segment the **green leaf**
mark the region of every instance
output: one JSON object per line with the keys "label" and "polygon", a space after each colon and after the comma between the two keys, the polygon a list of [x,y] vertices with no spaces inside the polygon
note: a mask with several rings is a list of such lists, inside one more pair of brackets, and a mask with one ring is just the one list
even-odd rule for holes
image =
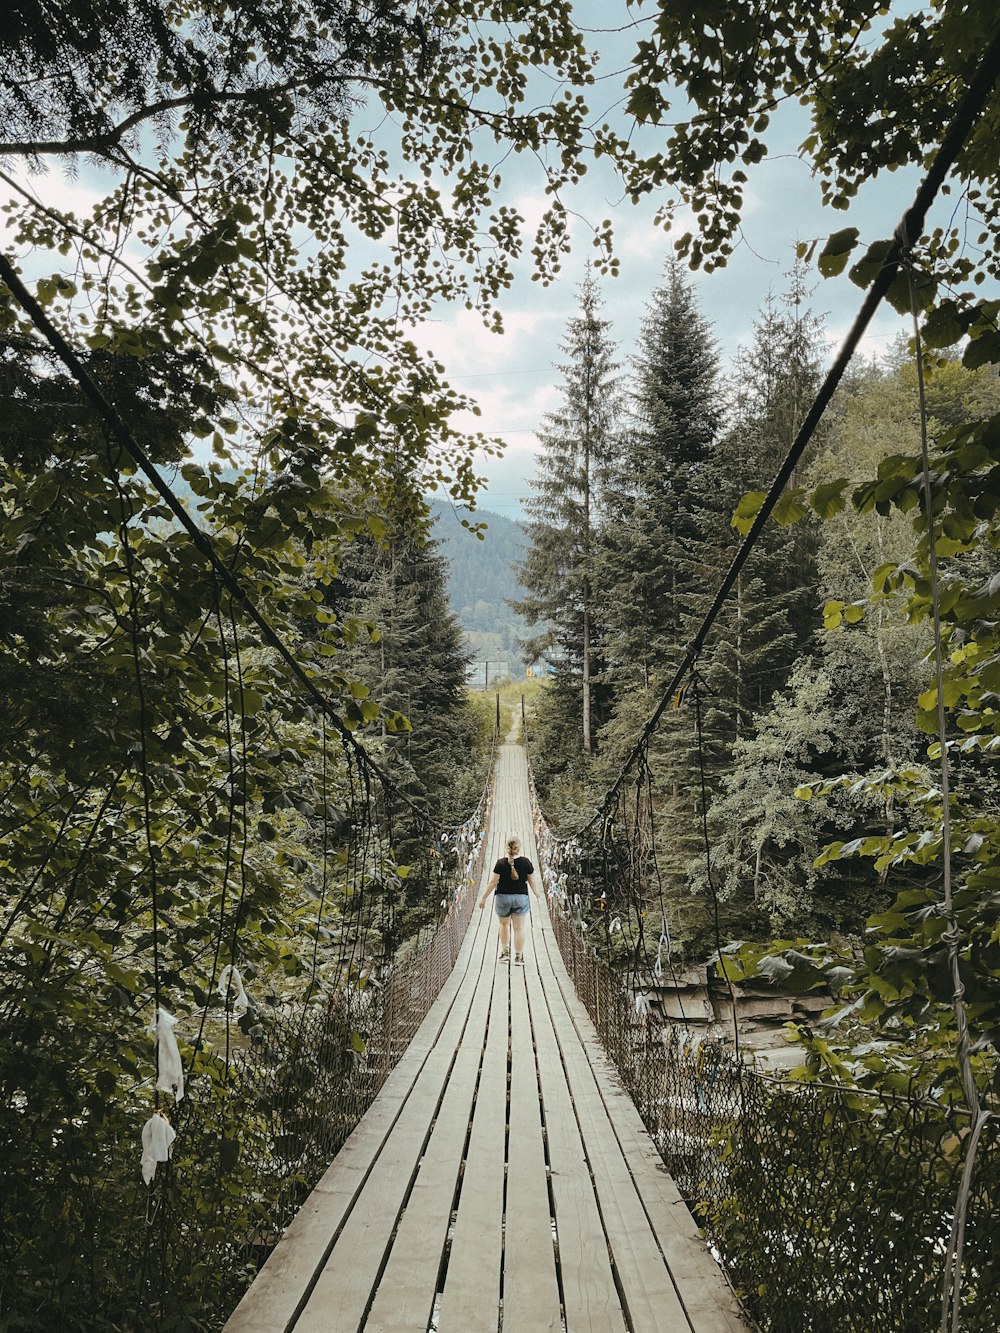
{"label": "green leaf", "polygon": [[930,311],[922,326],[922,334],[924,345],[928,348],[944,348],[955,344],[963,337],[969,321],[967,317],[963,317],[956,302],[946,299]]}
{"label": "green leaf", "polygon": [[845,492],[848,485],[847,479],[840,479],[833,482],[821,484],[814,489],[808,499],[809,505],[821,520],[826,520],[843,511],[846,506]]}
{"label": "green leaf", "polygon": [[836,600],[828,600],[825,604],[823,611],[823,621],[825,629],[830,630],[837,628],[841,625],[843,618],[844,602]]}
{"label": "green leaf", "polygon": [[866,253],[854,266],[850,271],[850,279],[861,288],[867,288],[872,284],[882,268],[886,259],[893,247],[893,241],[888,240],[874,242],[868,249]]}
{"label": "green leaf", "polygon": [[734,512],[731,522],[731,526],[744,536],[748,534],[766,498],[766,492],[749,492],[742,497]]}
{"label": "green leaf", "polygon": [[231,1172],[235,1167],[239,1159],[241,1148],[240,1140],[236,1138],[223,1137],[220,1144],[220,1168],[223,1174]]}
{"label": "green leaf", "polygon": [[264,706],[264,697],[257,691],[248,687],[244,687],[241,694],[242,708],[244,715],[249,716],[255,715],[261,711]]}
{"label": "green leaf", "polygon": [[984,366],[1000,362],[1000,333],[988,330],[984,330],[979,336],[971,338],[965,349],[962,364],[967,370],[975,370]]}
{"label": "green leaf", "polygon": [[844,270],[851,254],[858,243],[859,233],[856,227],[847,227],[831,235],[818,258],[818,269],[824,277],[836,276]]}
{"label": "green leaf", "polygon": [[786,490],[779,498],[773,509],[773,517],[782,527],[791,526],[808,515],[809,510],[801,499],[804,493],[803,488],[796,488],[792,490]]}
{"label": "green leaf", "polygon": [[633,88],[629,97],[627,105],[627,112],[641,123],[658,123],[662,105],[662,99],[658,91],[648,84],[640,83]]}

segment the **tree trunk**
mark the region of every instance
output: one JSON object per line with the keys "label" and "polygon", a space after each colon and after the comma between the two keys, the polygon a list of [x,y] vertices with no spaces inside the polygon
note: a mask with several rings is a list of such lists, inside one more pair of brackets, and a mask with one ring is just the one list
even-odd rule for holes
{"label": "tree trunk", "polygon": [[591,454],[592,404],[594,387],[591,381],[591,368],[589,363],[585,369],[585,426],[583,444],[583,581],[582,666],[582,696],[583,752],[589,756],[592,752],[591,721],[591,598],[592,594],[590,562],[591,557]]}
{"label": "tree trunk", "polygon": [[592,753],[591,727],[591,693],[590,670],[590,612],[589,605],[585,604],[583,615],[582,693],[583,733],[583,752],[588,755]]}

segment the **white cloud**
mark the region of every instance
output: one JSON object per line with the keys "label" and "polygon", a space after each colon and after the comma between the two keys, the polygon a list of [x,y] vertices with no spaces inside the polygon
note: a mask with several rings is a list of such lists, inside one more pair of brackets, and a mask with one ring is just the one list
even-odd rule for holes
{"label": "white cloud", "polygon": [[49,165],[41,172],[30,173],[23,167],[7,168],[6,173],[21,189],[14,189],[5,181],[0,181],[0,203],[23,202],[22,189],[43,205],[61,212],[72,211],[79,219],[88,216],[97,204],[107,196],[119,183],[117,178],[107,172],[101,172],[92,167],[84,166],[77,172],[71,173],[55,165]]}

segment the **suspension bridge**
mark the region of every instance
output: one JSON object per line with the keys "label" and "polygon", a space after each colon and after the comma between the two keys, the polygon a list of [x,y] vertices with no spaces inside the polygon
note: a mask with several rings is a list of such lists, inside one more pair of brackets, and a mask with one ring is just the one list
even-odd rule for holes
{"label": "suspension bridge", "polygon": [[[493,911],[474,912],[451,975],[377,1098],[283,1236],[228,1323],[225,1333],[361,1333],[476,1333],[597,1330],[605,1333],[734,1333],[745,1328],[738,1305],[630,1100],[608,1062],[562,961],[547,911],[535,900],[523,969],[499,964]],[[518,831],[537,867],[525,751],[510,742],[500,748],[483,876],[501,854],[507,831]]]}
{"label": "suspension bridge", "polygon": [[[895,1083],[886,1089],[771,1081],[727,1051],[693,1047],[674,1025],[642,1027],[629,980],[596,955],[564,904],[534,913],[524,968],[499,965],[492,912],[475,912],[473,892],[514,830],[537,866],[562,854],[533,807],[525,752],[510,741],[498,751],[486,837],[477,814],[447,836],[364,749],[318,681],[258,606],[220,544],[194,521],[115,407],[3,255],[0,279],[83,392],[115,446],[140,470],[205,562],[213,584],[192,649],[213,621],[223,663],[224,757],[229,809],[219,834],[221,882],[204,989],[192,987],[184,1039],[195,1095],[160,1065],[161,990],[181,991],[179,969],[160,966],[176,907],[153,831],[154,780],[168,769],[146,695],[141,559],[134,553],[144,501],[127,498],[118,460],[111,460],[128,594],[114,631],[131,640],[138,722],[133,752],[148,867],[150,986],[109,956],[133,906],[135,873],[76,937],[60,937],[91,846],[127,765],[80,821],[81,851],[42,920],[20,942],[45,1008],[54,946],[63,949],[75,981],[79,955],[107,961],[124,1035],[106,1033],[95,1051],[119,1041],[120,1069],[141,1080],[131,1033],[141,994],[155,1006],[155,1116],[167,1091],[177,1149],[143,1185],[117,1152],[150,1109],[137,1095],[120,1096],[117,1075],[44,1048],[31,1015],[16,1049],[30,1075],[7,1100],[9,1157],[0,1238],[31,1280],[0,1280],[7,1290],[29,1287],[41,1329],[55,1326],[44,1305],[52,1289],[88,1316],[65,1327],[140,1327],[205,1328],[203,1310],[230,1311],[227,1333],[453,1333],[606,1330],[616,1333],[722,1333],[747,1328],[740,1305],[687,1207],[694,1202],[743,1299],[772,1333],[870,1333],[878,1329],[996,1332],[1000,1295],[995,1226],[1000,1136],[995,1083],[982,1094],[971,1061],[946,832],[941,903],[966,1104],[951,1104]],[[261,699],[245,687],[237,612],[321,721],[317,898],[311,971],[294,1004],[266,994],[242,1028],[231,991],[248,882],[247,719]],[[698,656],[883,297],[903,283],[912,306],[918,380],[922,354],[911,250],[1000,70],[1000,37],[994,41],[878,267],[860,310],[693,639],[589,824],[603,854],[604,883],[641,921],[659,883],[649,745],[662,716],[696,678]],[[395,952],[395,902],[404,898],[394,856],[402,836],[425,862],[424,910],[442,889],[444,914],[428,937]],[[930,460],[921,380],[922,482],[935,602],[937,696],[942,697],[940,612]],[[29,1098],[41,1067],[72,1111],[38,1128]],[[10,933],[72,819],[70,806],[7,924]],[[322,919],[334,882],[352,919],[335,938]],[[73,1245],[50,1244],[45,1209],[54,1198]],[[700,797],[709,888],[713,896],[704,769]],[[81,1005],[53,1044],[65,1043],[92,1015]],[[335,979],[324,1005],[313,1004],[321,963]],[[948,745],[940,708],[941,791],[948,792]],[[327,727],[340,744],[328,785]],[[72,1099],[90,1077],[86,1116]],[[183,870],[206,852],[191,841]],[[121,1230],[95,1236],[94,1217]],[[28,988],[12,985],[7,1015]],[[329,786],[349,809],[332,811]],[[692,692],[701,755],[697,684]]]}

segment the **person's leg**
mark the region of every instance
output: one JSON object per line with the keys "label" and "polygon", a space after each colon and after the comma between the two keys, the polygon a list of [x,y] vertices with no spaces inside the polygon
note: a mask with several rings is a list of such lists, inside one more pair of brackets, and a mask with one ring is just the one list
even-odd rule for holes
{"label": "person's leg", "polygon": [[515,953],[519,953],[523,952],[525,933],[525,926],[526,914],[518,914],[511,917],[513,925],[513,941]]}
{"label": "person's leg", "polygon": [[520,958],[523,952],[526,930],[526,924],[529,913],[528,909],[517,913],[512,913],[513,937],[513,942],[515,959]]}
{"label": "person's leg", "polygon": [[510,901],[506,895],[496,894],[494,904],[498,920],[498,930],[501,959],[509,958],[511,930],[510,921]]}

